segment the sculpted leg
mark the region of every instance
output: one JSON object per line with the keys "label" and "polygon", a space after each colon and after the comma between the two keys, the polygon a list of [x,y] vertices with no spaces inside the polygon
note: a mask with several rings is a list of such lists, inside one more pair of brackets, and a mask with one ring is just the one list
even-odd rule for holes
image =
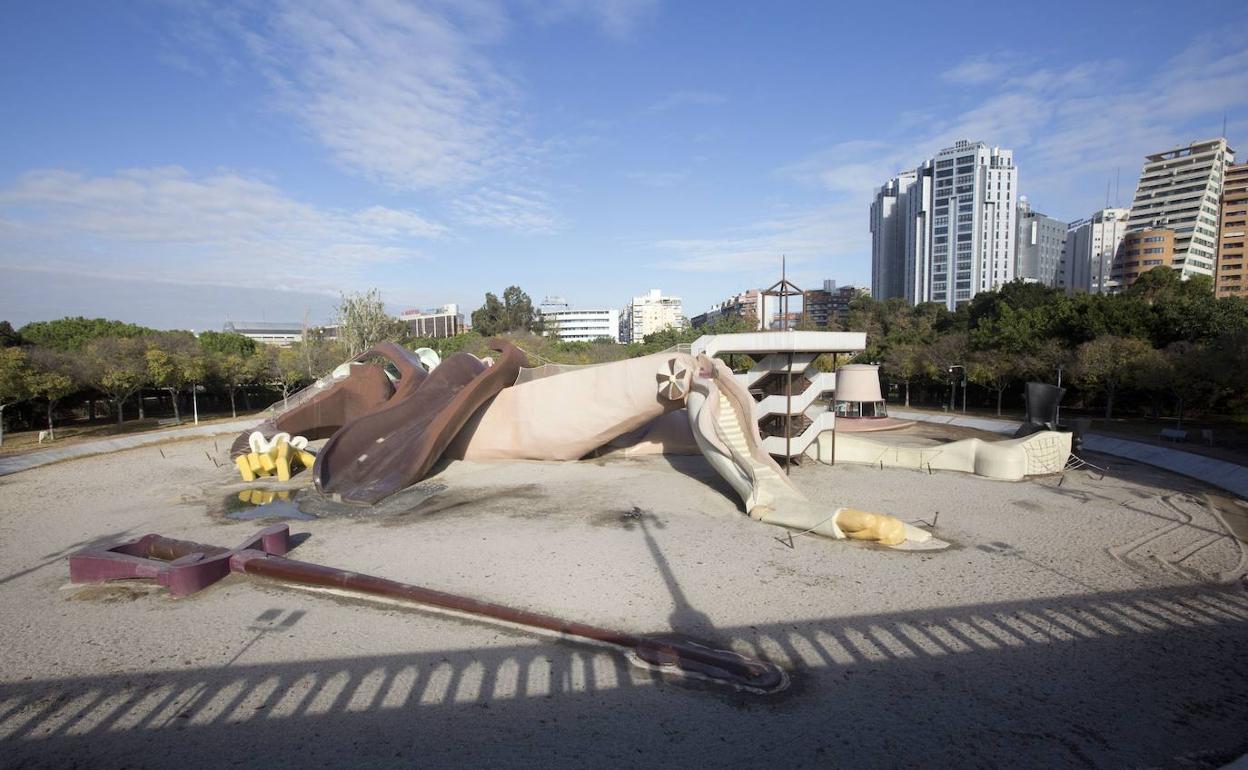
{"label": "sculpted leg", "polygon": [[710,463],[741,496],[751,517],[764,522],[839,539],[847,537],[898,546],[908,538],[919,541],[929,538],[928,533],[906,525],[894,517],[846,508],[818,510],[792,483],[770,456],[763,450],[749,395],[732,377],[730,370],[720,361],[698,356],[698,369],[690,388],[688,407],[694,437]]}

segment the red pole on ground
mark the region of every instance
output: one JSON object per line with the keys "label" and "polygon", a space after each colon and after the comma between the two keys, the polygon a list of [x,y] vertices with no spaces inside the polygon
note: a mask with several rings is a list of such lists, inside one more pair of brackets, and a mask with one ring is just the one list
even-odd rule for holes
{"label": "red pole on ground", "polygon": [[774,664],[681,640],[636,635],[360,573],[284,558],[288,545],[288,526],[275,524],[234,550],[152,535],[110,547],[87,549],[70,557],[71,580],[75,582],[101,582],[113,579],[140,577],[154,578],[180,597],[201,589],[233,571],[260,576],[288,583],[345,590],[363,594],[402,600],[543,630],[631,650],[640,660],[655,666],[668,666],[751,690],[774,693],[787,685],[787,676]]}

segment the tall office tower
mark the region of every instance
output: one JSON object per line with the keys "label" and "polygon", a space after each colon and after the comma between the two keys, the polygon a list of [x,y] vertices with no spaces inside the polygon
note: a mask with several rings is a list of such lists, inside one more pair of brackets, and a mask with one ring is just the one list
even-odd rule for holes
{"label": "tall office tower", "polygon": [[1066,223],[1032,210],[1026,196],[1020,196],[1017,208],[1016,220],[1017,224],[1016,243],[1015,277],[1053,287],[1058,285],[1058,274],[1066,241],[1068,227]]}
{"label": "tall office tower", "polygon": [[904,297],[909,305],[914,305],[925,300],[928,283],[932,241],[931,214],[933,206],[933,175],[932,160],[926,160],[914,171],[915,178],[898,203],[904,217],[903,245],[904,259],[903,279]]}
{"label": "tall office tower", "polygon": [[1221,209],[1221,226],[1215,282],[1215,294],[1219,297],[1235,296],[1248,297],[1248,283],[1245,279],[1245,264],[1248,260],[1248,254],[1245,250],[1246,233],[1248,233],[1248,162],[1228,167],[1224,180]]}
{"label": "tall office tower", "polygon": [[[900,295],[913,303],[937,301],[952,309],[979,293],[1014,279],[1017,178],[1012,151],[962,139],[910,173],[906,172],[881,188],[881,194],[891,186],[897,187],[892,212],[905,211],[901,258],[890,258],[888,249],[882,246],[878,253],[882,265],[903,263]],[[877,206],[872,205],[872,227],[875,234]],[[885,273],[886,286],[895,286]],[[873,246],[873,268],[877,253]]]}
{"label": "tall office tower", "polygon": [[1228,147],[1225,138],[1217,138],[1147,156],[1132,204],[1127,237],[1113,273],[1123,289],[1129,286],[1143,273],[1155,267],[1165,266],[1180,272],[1184,279],[1197,275],[1213,275],[1216,262],[1219,207],[1224,175],[1234,159],[1234,151]]}
{"label": "tall office tower", "polygon": [[678,297],[663,297],[660,289],[651,289],[647,294],[633,298],[631,304],[626,306],[621,318],[621,342],[640,342],[648,335],[666,328],[684,329],[686,320],[683,314],[682,300]]}
{"label": "tall office tower", "polygon": [[983,143],[960,140],[952,147],[941,150],[934,159],[934,180],[932,229],[933,241],[929,285],[930,301],[941,302],[951,310],[980,291],[990,289],[1014,279],[1015,197],[1017,193],[1017,170],[1013,164],[1012,151],[989,147]]}
{"label": "tall office tower", "polygon": [[905,223],[903,209],[906,192],[916,177],[916,172],[904,172],[877,189],[870,213],[870,230],[872,234],[872,273],[871,292],[873,297],[878,300],[905,296]]}
{"label": "tall office tower", "polygon": [[1117,287],[1111,276],[1115,262],[1115,258],[1122,246],[1128,223],[1129,210],[1120,208],[1107,208],[1094,213],[1091,217],[1071,223],[1068,228],[1057,277],[1057,285],[1065,289],[1070,296],[1076,293],[1112,293]]}

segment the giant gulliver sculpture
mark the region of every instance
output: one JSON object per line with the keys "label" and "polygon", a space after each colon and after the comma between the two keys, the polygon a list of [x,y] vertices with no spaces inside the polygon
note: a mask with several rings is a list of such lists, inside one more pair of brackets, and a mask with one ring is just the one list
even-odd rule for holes
{"label": "giant gulliver sculpture", "polygon": [[[681,409],[698,449],[741,497],[746,511],[753,519],[823,536],[877,541],[892,546],[928,541],[931,535],[893,517],[846,508],[820,510],[796,488],[762,446],[749,395],[720,360],[673,351],[607,364],[549,371],[528,369],[524,353],[506,341],[492,340],[490,346],[501,354],[493,361],[458,352],[427,372],[408,351],[393,345],[380,346],[361,358],[387,358],[399,377],[388,393],[384,364],[359,363],[343,367],[290,408],[256,427],[267,439],[279,433],[329,439],[314,460],[314,482],[320,491],[353,503],[374,503],[423,479],[439,458],[482,460],[501,459],[576,460],[625,436],[644,435],[648,426],[670,426]],[[251,437],[244,433],[234,445],[235,457],[246,456]]]}

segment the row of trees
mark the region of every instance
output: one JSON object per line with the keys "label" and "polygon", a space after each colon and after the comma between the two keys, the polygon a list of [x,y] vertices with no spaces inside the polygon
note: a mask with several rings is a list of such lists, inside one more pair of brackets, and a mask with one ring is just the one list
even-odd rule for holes
{"label": "row of trees", "polygon": [[[953,312],[934,302],[911,307],[899,300],[880,302],[865,296],[855,300],[841,328],[867,332],[867,349],[855,360],[880,363],[884,381],[897,386],[907,406],[916,385],[921,397],[949,392],[959,380],[969,380],[1001,411],[1007,396],[1016,398],[1027,379],[1051,381],[1065,374],[1063,384],[1075,386],[1074,400],[1103,403],[1107,418],[1123,400],[1158,415],[1168,407],[1180,415],[1192,408],[1215,413],[1248,413],[1248,302],[1238,298],[1213,298],[1207,279],[1180,281],[1174,270],[1149,271],[1123,295],[1068,295],[1036,284],[1017,282],[979,295]],[[308,335],[290,348],[272,348],[232,333],[159,331],[116,321],[76,318],[29,324],[17,330],[0,321],[0,441],[4,408],[23,402],[42,406],[51,431],[57,405],[67,400],[110,399],[121,423],[124,404],[146,389],[167,394],[176,416],[180,416],[180,399],[206,386],[228,397],[232,414],[237,414],[236,394],[259,386],[284,399],[296,389],[381,341],[394,340],[411,347],[429,346],[445,357],[461,350],[486,356],[486,337],[508,334],[538,363],[592,364],[643,355],[689,343],[702,334],[752,331],[754,319],[728,317],[701,329],[666,329],[624,346],[605,341],[563,342],[541,335],[541,320],[525,291],[510,285],[501,296],[487,294],[483,306],[472,314],[473,332],[442,339],[412,339],[404,325],[388,315],[377,291],[344,296],[338,310],[338,339],[325,341]]]}
{"label": "row of trees", "polygon": [[63,319],[13,333],[6,323],[9,333],[2,336],[8,346],[0,349],[0,410],[22,402],[37,402],[46,416],[47,429],[54,432],[56,407],[69,398],[90,404],[87,411],[93,413],[95,400],[109,400],[121,425],[125,404],[136,399],[140,418],[145,414],[141,394],[154,390],[167,396],[176,418],[181,420],[181,405],[185,397],[196,403],[198,392],[208,387],[228,396],[231,412],[237,416],[237,394],[254,386],[271,389],[285,398],[310,378],[307,359],[300,346],[284,349],[262,346],[241,335],[206,332],[197,338],[187,332],[159,332],[149,329],[133,335],[92,337],[67,333],[71,327],[92,324],[89,319]]}
{"label": "row of trees", "polygon": [[183,402],[188,396],[194,406],[198,393],[206,389],[228,398],[231,414],[237,416],[237,396],[241,392],[247,401],[254,390],[285,399],[297,389],[384,340],[405,340],[407,326],[387,314],[378,291],[374,291],[343,295],[337,309],[337,339],[323,339],[306,331],[301,341],[287,348],[268,347],[239,334],[206,331],[197,336],[185,331],[162,331],[118,321],[77,317],[30,323],[15,331],[9,322],[0,320],[0,437],[3,441],[4,408],[20,404],[28,413],[36,403],[46,416],[47,429],[53,432],[57,407],[68,402],[87,403],[86,413],[93,417],[96,399],[110,400],[121,425],[126,403],[134,401],[140,418],[144,416],[143,394],[154,390],[167,396],[175,417],[180,420]]}
{"label": "row of trees", "polygon": [[[979,295],[953,312],[934,302],[911,307],[900,300],[876,301],[865,295],[856,299],[839,329],[867,332],[867,349],[853,360],[880,364],[884,382],[896,385],[901,400],[910,405],[913,386],[928,404],[951,392],[958,382],[969,382],[1000,414],[1008,398],[1018,404],[1026,380],[1058,381],[1072,391],[1066,403],[1101,404],[1108,418],[1125,398],[1129,406],[1158,415],[1169,409],[1180,416],[1193,407],[1208,413],[1248,414],[1248,302],[1240,298],[1214,298],[1209,278],[1197,277],[1183,282],[1175,271],[1158,270],[1145,273],[1127,292],[1116,295],[1067,295],[1062,291],[1019,281]],[[527,295],[515,286],[508,288],[501,303],[492,293],[473,315],[474,333],[449,340],[425,341],[442,352],[466,349],[484,355],[481,337],[510,333],[538,361],[586,364],[644,355],[691,342],[703,334],[750,331],[757,323],[751,318],[727,318],[702,329],[666,329],[628,345],[597,342],[560,342],[533,335],[541,330]],[[805,318],[797,328],[813,328]],[[832,361],[819,361],[822,368],[831,368]]]}
{"label": "row of trees", "polygon": [[883,376],[903,389],[908,404],[911,384],[949,386],[964,377],[995,398],[998,413],[1007,394],[1020,394],[1022,383],[1031,379],[1054,382],[1061,372],[1064,385],[1077,389],[1073,395],[1088,405],[1099,400],[1108,419],[1125,395],[1134,406],[1159,416],[1168,406],[1181,417],[1184,409],[1195,406],[1209,413],[1241,413],[1248,410],[1248,302],[1238,298],[1214,298],[1207,277],[1181,281],[1173,270],[1149,271],[1123,295],[1066,295],[1061,291],[1019,281],[979,295],[953,313],[934,303],[908,307],[899,300],[880,302],[864,297],[855,301],[844,327],[867,332],[868,350],[859,358],[881,363]]}

